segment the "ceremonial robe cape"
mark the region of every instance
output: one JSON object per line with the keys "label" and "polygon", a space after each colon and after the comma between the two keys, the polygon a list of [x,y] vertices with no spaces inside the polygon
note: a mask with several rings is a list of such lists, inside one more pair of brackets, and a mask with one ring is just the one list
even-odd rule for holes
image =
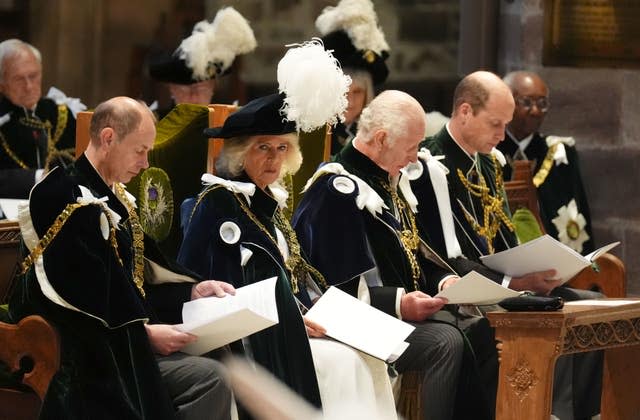
{"label": "ceremonial robe cape", "polygon": [[[41,98],[38,102],[35,109],[35,116],[42,122],[51,126],[50,132],[51,138],[47,141],[47,131],[28,124],[31,118],[26,118],[26,110],[22,107],[14,105],[5,97],[0,97],[0,198],[27,198],[30,190],[35,182],[35,170],[44,168],[49,154],[50,150],[67,150],[73,155],[75,151],[75,141],[76,123],[72,112],[64,105],[59,106],[52,100],[48,98]],[[56,159],[50,166],[58,165],[60,161]]]}
{"label": "ceremonial robe cape", "polygon": [[[584,188],[580,170],[578,154],[576,148],[565,144],[564,147],[566,152],[567,164],[563,163],[557,164],[552,161],[549,172],[543,183],[537,187],[540,215],[546,232],[558,240],[558,230],[551,220],[558,216],[558,211],[562,206],[566,206],[571,200],[575,200],[578,212],[583,215],[586,221],[585,229],[590,238],[583,245],[582,253],[586,254],[591,252],[595,249],[593,237],[589,205]],[[527,158],[535,163],[534,175],[538,173],[547,155],[549,148],[546,141],[547,137],[536,132],[524,152]],[[512,169],[510,165],[519,149],[517,141],[507,132],[504,140],[497,147],[507,158],[507,164],[504,169],[504,180],[510,180],[512,175]]]}
{"label": "ceremonial robe cape", "polygon": [[[496,187],[496,170],[493,158],[489,155],[478,153],[473,161],[465,152],[450,136],[445,126],[435,135],[422,142],[420,146],[429,149],[432,155],[444,155],[442,162],[450,172],[447,176],[449,188],[449,193],[454,220],[456,233],[463,255],[472,260],[479,261],[479,256],[489,254],[487,241],[478,234],[465,214],[469,215],[476,223],[484,224],[484,209],[479,198],[468,191],[458,175],[458,169],[462,171],[463,176],[468,176],[475,185],[479,181],[470,173],[477,172],[483,176],[490,193],[493,197],[503,197],[501,209],[510,220],[510,213],[504,190]],[[514,233],[501,221],[499,228],[492,242],[495,253],[517,245],[517,239]]]}
{"label": "ceremonial robe cape", "polygon": [[[54,229],[54,237],[42,255],[19,280],[10,303],[10,314],[14,323],[30,314],[40,314],[56,327],[61,339],[61,366],[51,383],[43,405],[41,418],[85,419],[90,418],[165,419],[174,417],[173,405],[163,383],[143,322],[159,320],[152,308],[152,304],[167,318],[178,317],[183,302],[190,299],[192,283],[153,284],[145,283],[146,298],[142,297],[133,280],[135,246],[128,212],[125,206],[100,177],[84,154],[71,167],[54,169],[30,193],[29,214],[21,216],[21,227],[25,241],[41,238],[68,205],[80,203],[79,197],[85,197],[85,204],[74,210],[60,229]],[[145,237],[145,257],[166,269],[174,269],[158,258],[159,253],[151,240]],[[121,217],[114,232],[115,247],[106,230],[117,217]],[[97,201],[106,196],[105,207]],[[29,222],[34,230],[29,232]],[[184,270],[179,274],[191,274]]]}
{"label": "ceremonial robe cape", "polygon": [[[199,196],[193,210],[178,257],[178,261],[206,278],[225,279],[237,288],[276,276],[276,301],[279,319],[278,324],[249,336],[252,358],[315,406],[321,407],[320,395],[308,338],[301,314],[291,289],[289,275],[282,255],[276,244],[268,237],[277,238],[273,218],[279,203],[258,187],[250,197],[232,191],[220,184],[207,186]],[[242,202],[269,233],[262,230],[242,207]],[[237,181],[249,182],[248,177],[244,176]]]}

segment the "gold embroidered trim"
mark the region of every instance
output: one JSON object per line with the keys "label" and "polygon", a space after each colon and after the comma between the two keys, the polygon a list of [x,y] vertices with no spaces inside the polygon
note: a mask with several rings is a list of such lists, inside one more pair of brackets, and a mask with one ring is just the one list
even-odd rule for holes
{"label": "gold embroidered trim", "polygon": [[9,145],[1,131],[0,134],[0,145],[1,143],[3,149],[12,160],[19,166],[23,169],[29,169],[28,165],[25,164],[13,151],[9,146]]}
{"label": "gold embroidered trim", "polygon": [[498,192],[503,190],[503,184],[502,171],[495,157],[492,156],[496,180],[496,196],[492,196],[490,188],[487,185],[483,175],[478,172],[478,184],[471,183],[458,167],[457,174],[460,180],[469,193],[476,197],[480,198],[483,211],[483,218],[482,225],[467,211],[463,209],[464,216],[471,225],[475,232],[486,240],[489,254],[493,254],[495,250],[493,245],[493,241],[499,230],[501,223],[505,225],[510,231],[514,231],[514,225],[504,211],[505,198]]}
{"label": "gold embroidered trim", "polygon": [[[295,294],[299,292],[299,287],[298,280],[304,281],[306,275],[310,273],[314,275],[320,283],[322,287],[326,290],[328,286],[322,274],[304,260],[301,255],[301,249],[296,236],[289,222],[283,214],[279,207],[274,214],[274,225],[281,230],[289,249],[289,258],[285,261],[285,265],[290,275],[290,282],[293,293]],[[251,210],[245,202],[234,193],[235,198],[239,203],[241,208],[250,219],[268,238],[279,250],[277,240]]]}
{"label": "gold embroidered trim", "polygon": [[543,184],[549,174],[553,164],[554,159],[554,155],[556,151],[558,144],[556,144],[549,148],[547,153],[538,171],[533,178],[533,183],[536,188]]}
{"label": "gold embroidered trim", "polygon": [[408,205],[398,194],[396,189],[391,187],[388,182],[378,182],[390,195],[394,206],[398,212],[399,217],[401,224],[401,230],[399,233],[399,238],[404,251],[411,266],[413,286],[416,291],[420,290],[418,281],[420,277],[421,273],[420,267],[417,260],[416,254],[420,244],[420,240],[414,214],[410,209]]}
{"label": "gold embroidered trim", "polygon": [[49,147],[50,150],[57,144],[61,137],[67,124],[68,120],[68,108],[63,104],[58,105],[58,116],[57,120],[56,129],[50,144]]}
{"label": "gold embroidered trim", "polygon": [[121,184],[117,183],[115,184],[115,192],[119,199],[125,206],[129,215],[129,220],[131,228],[133,243],[133,257],[134,263],[133,280],[143,298],[146,296],[144,288],[144,233],[137,214],[133,204],[127,197],[124,189]]}
{"label": "gold embroidered trim", "polygon": [[[56,218],[44,235],[38,242],[31,252],[21,263],[21,275],[25,274],[29,268],[44,252],[51,242],[58,234],[71,215],[78,209],[84,206],[95,203],[69,203],[61,213]],[[117,242],[115,236],[115,224],[110,214],[102,203],[100,205],[109,222],[110,230],[109,237],[111,245],[116,255],[118,262],[123,265],[122,260],[118,252]]]}

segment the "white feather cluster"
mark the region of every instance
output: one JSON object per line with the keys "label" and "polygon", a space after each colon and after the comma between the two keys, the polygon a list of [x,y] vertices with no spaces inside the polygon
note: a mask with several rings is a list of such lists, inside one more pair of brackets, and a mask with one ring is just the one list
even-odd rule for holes
{"label": "white feather cluster", "polygon": [[194,78],[198,80],[205,80],[210,79],[214,72],[222,73],[231,66],[236,55],[248,53],[255,49],[257,44],[254,34],[246,19],[232,7],[227,7],[218,11],[212,23],[205,20],[197,23],[194,28],[191,36],[183,40],[178,49],[180,58],[185,60],[188,67],[192,69]]}
{"label": "white feather cluster", "polygon": [[334,31],[343,30],[347,33],[356,49],[361,50],[371,50],[380,55],[382,51],[389,51],[389,46],[381,29],[378,24],[377,17],[371,0],[341,0],[337,6],[330,6],[325,8],[315,21],[316,27],[322,36],[324,36]]}
{"label": "white feather cluster", "polygon": [[321,41],[316,39],[289,49],[278,65],[277,76],[280,93],[285,93],[284,106],[282,111],[288,120],[295,122],[298,130],[309,132],[327,123],[334,125],[339,121],[344,121],[343,115],[348,103],[346,94],[351,83],[351,78],[343,73],[337,61],[332,54],[324,49]]}

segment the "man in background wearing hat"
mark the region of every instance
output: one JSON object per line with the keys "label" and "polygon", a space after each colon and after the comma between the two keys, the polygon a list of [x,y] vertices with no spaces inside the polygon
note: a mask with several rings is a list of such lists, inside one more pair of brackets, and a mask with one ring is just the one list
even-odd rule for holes
{"label": "man in background wearing hat", "polygon": [[375,88],[383,84],[387,77],[389,72],[385,62],[389,55],[389,48],[384,35],[377,21],[377,17],[371,0],[344,0],[334,7],[326,7],[316,20],[316,27],[321,35],[325,48],[330,51],[339,62],[345,74],[349,75],[352,80],[348,94],[348,106],[345,112],[345,121],[337,124],[332,133],[331,155],[335,155],[349,142],[353,139],[357,130],[357,122],[362,111],[371,101],[375,95]]}
{"label": "man in background wearing hat", "polygon": [[210,104],[216,88],[216,76],[226,74],[232,65],[236,55],[245,54],[256,48],[256,41],[252,30],[247,21],[233,7],[227,7],[218,11],[213,22],[203,21],[196,24],[191,35],[183,40],[178,48],[172,53],[163,52],[150,58],[149,66],[149,74],[155,80],[166,84],[173,100],[172,106],[168,109],[163,109],[158,112],[161,119],[177,104],[184,103],[206,105]]}
{"label": "man in background wearing hat", "polygon": [[17,39],[9,39],[0,43],[0,198],[27,198],[30,190],[42,176],[45,168],[72,160],[75,146],[75,115],[69,105],[75,110],[81,110],[85,107],[78,101],[69,98],[53,87],[48,96],[55,94],[56,98],[41,97],[42,67],[41,54],[34,46]]}

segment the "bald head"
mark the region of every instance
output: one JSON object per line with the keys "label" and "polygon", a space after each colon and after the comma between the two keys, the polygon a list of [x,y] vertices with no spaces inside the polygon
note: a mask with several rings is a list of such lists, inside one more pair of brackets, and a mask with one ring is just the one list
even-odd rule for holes
{"label": "bald head", "polygon": [[393,176],[397,175],[400,169],[417,158],[418,143],[423,139],[425,130],[425,111],[416,99],[404,92],[395,90],[388,90],[381,93],[363,110],[359,121],[358,132],[354,141],[354,147],[371,159],[376,164]]}
{"label": "bald head", "polygon": [[104,102],[97,106],[93,114],[90,125],[90,144],[85,154],[109,186],[116,182],[128,182],[143,169],[148,167],[147,154],[153,147],[156,132],[155,127],[155,119],[152,113],[145,104],[128,97],[115,97]]}
{"label": "bald head", "polygon": [[93,113],[90,125],[90,138],[92,142],[99,142],[100,134],[101,130],[109,126],[121,138],[134,131],[140,124],[143,118],[149,118],[155,121],[153,114],[145,104],[128,97],[121,96],[112,98],[98,105]]}
{"label": "bald head", "polygon": [[540,129],[549,106],[548,93],[548,89],[546,84],[538,74],[528,71],[514,71],[506,75],[503,80],[510,88],[515,101],[515,108],[513,118],[508,127],[511,134],[518,140],[523,139]]}
{"label": "bald head", "polygon": [[546,84],[538,74],[534,72],[520,70],[522,71],[514,71],[509,73],[504,76],[503,80],[505,83],[511,90],[515,97],[517,95],[523,90],[525,90],[537,85],[544,88],[546,91],[547,87]]}
{"label": "bald head", "polygon": [[451,120],[449,126],[452,135],[462,148],[470,154],[481,153],[489,153],[499,142],[503,140],[506,127],[513,117],[514,106],[514,99],[508,86],[495,74],[484,71],[478,71],[466,76],[457,86],[454,93],[454,106]]}

